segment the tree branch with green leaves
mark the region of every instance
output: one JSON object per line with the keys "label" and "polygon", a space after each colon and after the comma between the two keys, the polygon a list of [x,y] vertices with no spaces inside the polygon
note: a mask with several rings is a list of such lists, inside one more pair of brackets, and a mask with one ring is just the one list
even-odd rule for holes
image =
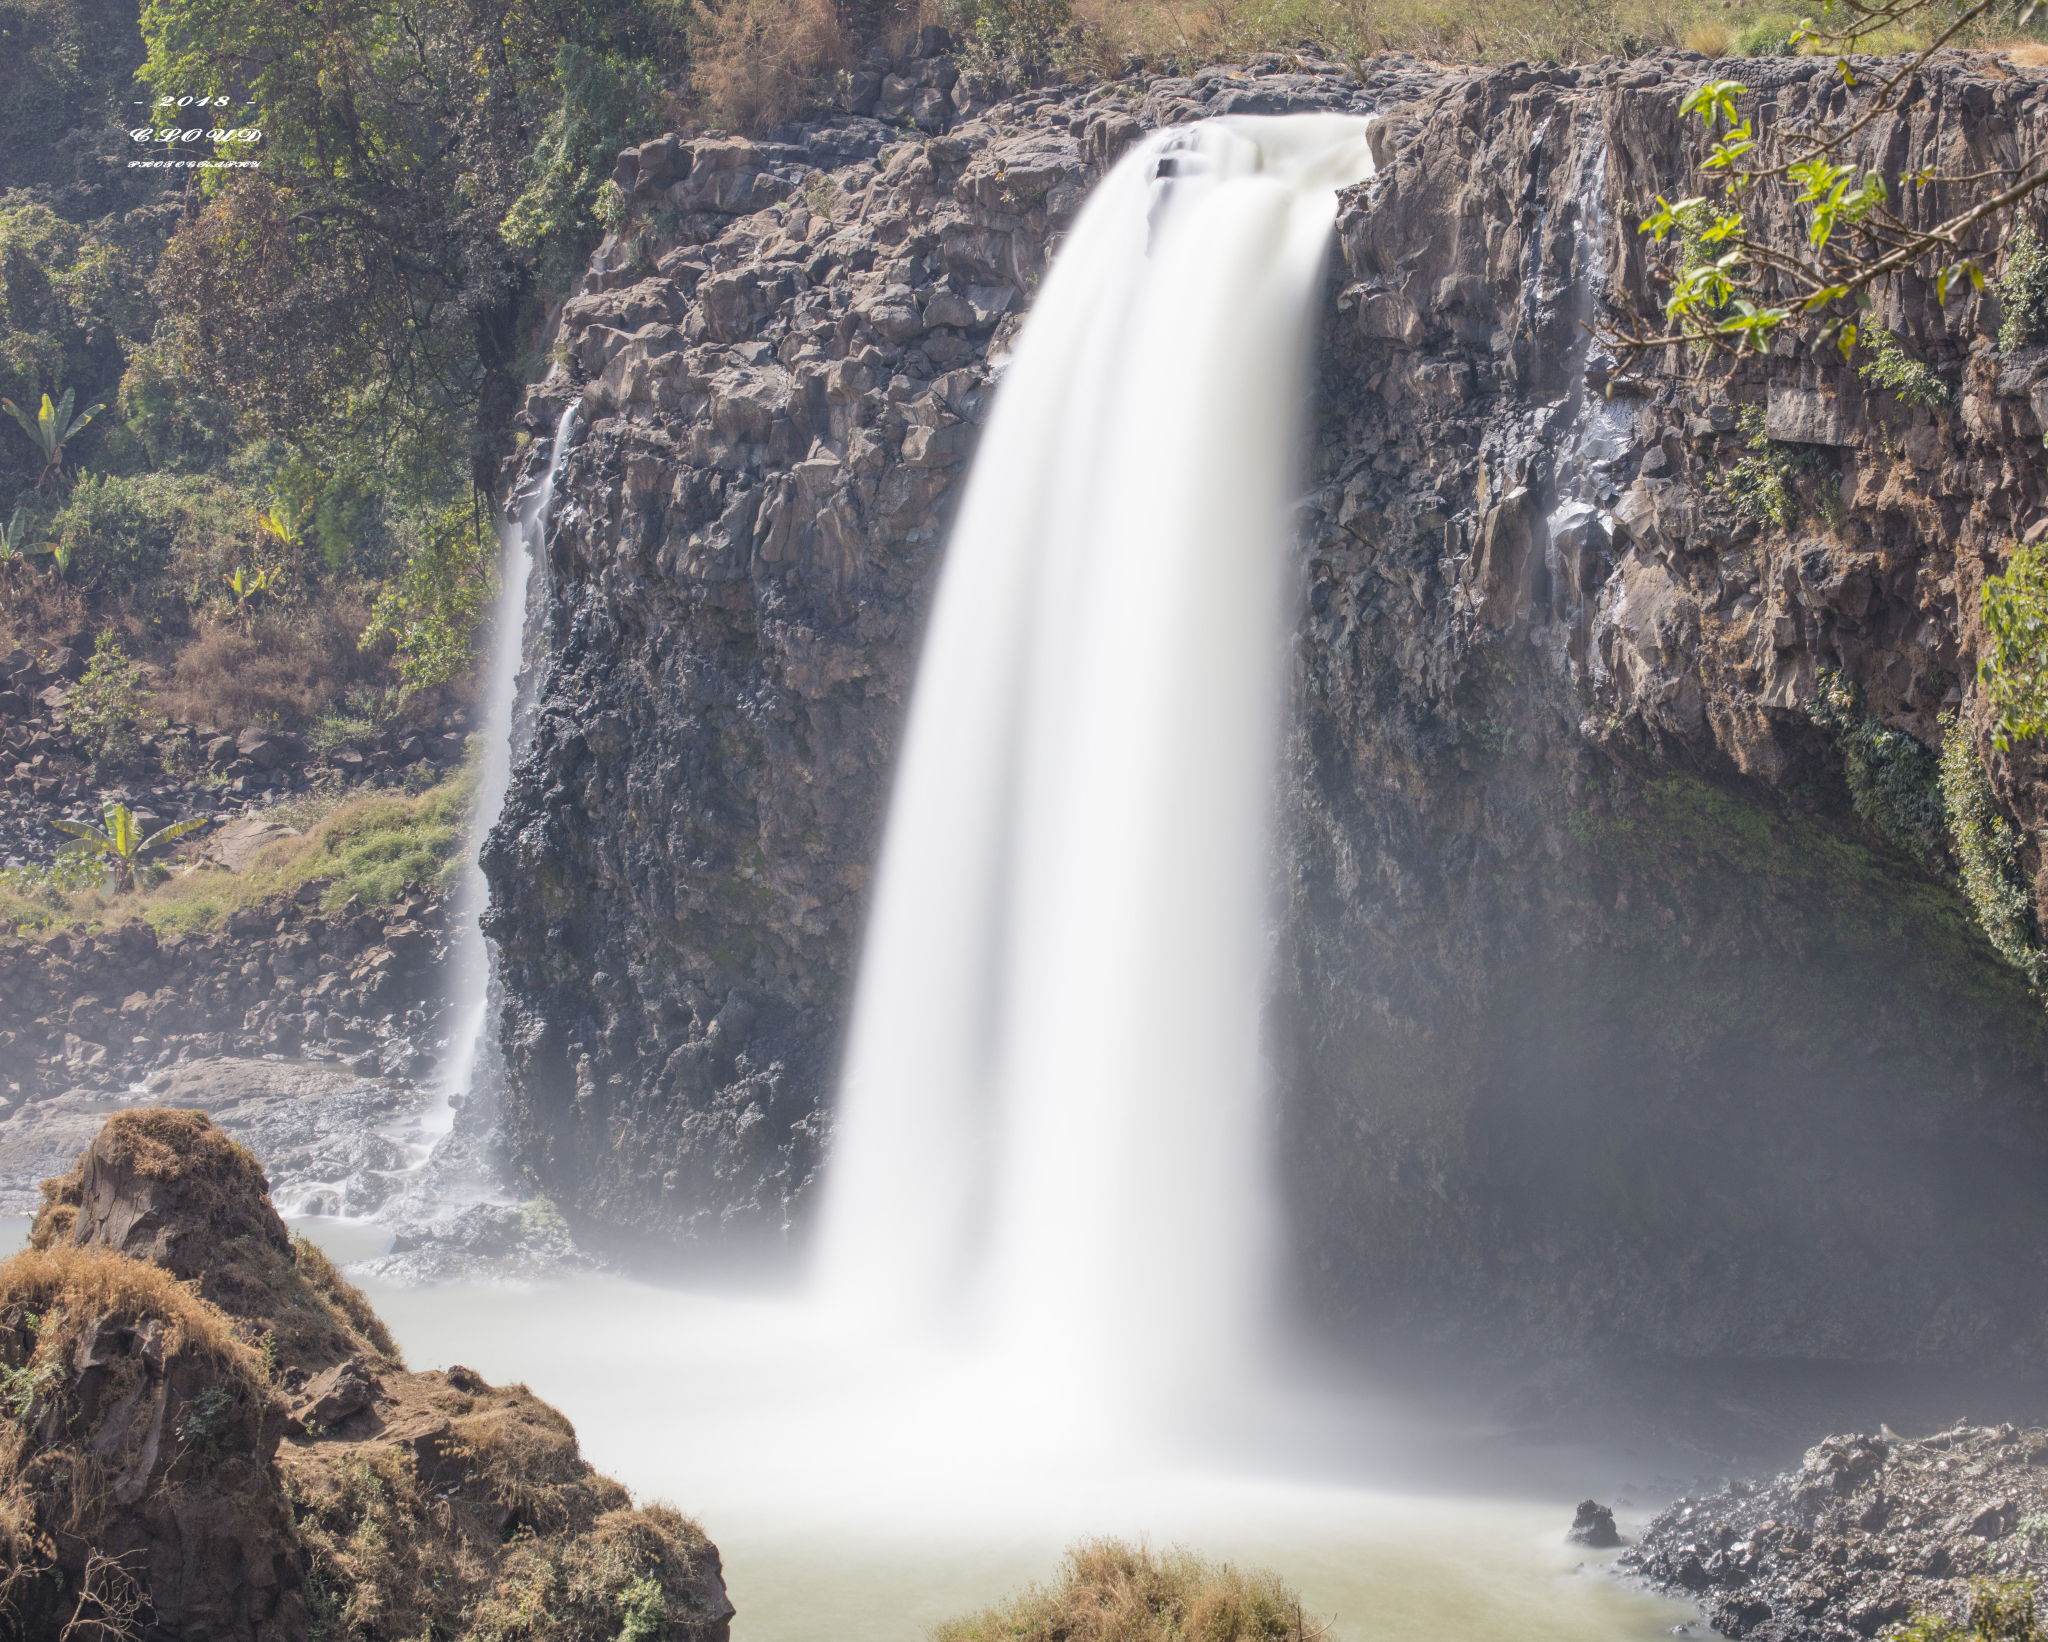
{"label": "tree branch with green leaves", "polygon": [[[1698,166],[1702,192],[1673,201],[1660,195],[1638,226],[1666,255],[1658,272],[1669,286],[1655,320],[1629,309],[1607,339],[1631,358],[1674,345],[1713,355],[1762,351],[1789,326],[1850,358],[1878,293],[1902,275],[1917,274],[1932,284],[1938,306],[1965,286],[1983,290],[1997,225],[2011,221],[2022,203],[2048,183],[2048,155],[2024,155],[2015,165],[1962,173],[1926,167],[1890,177],[1858,156],[1858,142],[1901,98],[1938,51],[2012,1],[1980,0],[1946,13],[1925,0],[1828,0],[1822,25],[1807,19],[1794,32],[1793,41],[1836,51],[1832,82],[1847,94],[1841,114],[1804,124],[1766,122],[1763,110],[1746,107],[1753,90],[1741,81],[1711,78],[1686,95],[1680,115],[1700,121],[1708,146]],[[1939,17],[1929,44],[1867,86],[1849,53],[1875,34]],[[1920,206],[1953,189],[1977,197],[1931,222]],[[1780,206],[1799,225],[1795,235],[1774,234],[1765,222]]]}

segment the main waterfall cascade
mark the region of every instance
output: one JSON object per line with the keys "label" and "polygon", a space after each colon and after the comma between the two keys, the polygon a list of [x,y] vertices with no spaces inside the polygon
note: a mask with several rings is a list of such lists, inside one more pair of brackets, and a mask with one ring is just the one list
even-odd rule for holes
{"label": "main waterfall cascade", "polygon": [[1339,190],[1372,174],[1364,117],[1228,117],[1149,136],[1095,189],[1045,281],[1002,381],[949,545],[904,738],[856,993],[822,1228],[820,1286],[830,1301],[893,1325],[966,1333],[1050,1377],[1070,1372],[1093,1392],[1195,1401],[1224,1388],[1254,1335],[1271,1231],[1259,1030],[1267,952],[1267,858],[1288,628],[1287,505],[1299,472],[1309,348]]}

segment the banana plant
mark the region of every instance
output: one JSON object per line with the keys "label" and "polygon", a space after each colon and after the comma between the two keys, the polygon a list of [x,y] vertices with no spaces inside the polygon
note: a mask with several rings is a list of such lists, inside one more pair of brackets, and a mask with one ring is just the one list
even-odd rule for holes
{"label": "banana plant", "polygon": [[26,544],[34,521],[25,518],[25,507],[17,506],[9,523],[0,527],[0,566],[25,557],[30,550]]}
{"label": "banana plant", "polygon": [[104,403],[95,403],[73,418],[75,390],[66,389],[61,401],[54,403],[48,393],[42,395],[39,414],[34,420],[10,399],[0,398],[0,407],[10,413],[43,453],[45,466],[36,486],[38,494],[53,486],[61,487],[64,477],[62,464],[66,444],[84,430],[94,417],[105,408]]}
{"label": "banana plant", "polygon": [[118,888],[134,888],[136,869],[150,853],[209,824],[212,817],[196,816],[173,824],[145,837],[131,810],[123,803],[108,803],[103,810],[104,828],[85,822],[55,820],[53,824],[74,839],[59,852],[67,856],[104,857],[115,874]]}
{"label": "banana plant", "polygon": [[238,566],[232,575],[225,575],[223,579],[235,597],[237,614],[247,619],[252,601],[259,595],[266,592],[276,592],[281,582],[283,569],[281,565],[269,569]]}

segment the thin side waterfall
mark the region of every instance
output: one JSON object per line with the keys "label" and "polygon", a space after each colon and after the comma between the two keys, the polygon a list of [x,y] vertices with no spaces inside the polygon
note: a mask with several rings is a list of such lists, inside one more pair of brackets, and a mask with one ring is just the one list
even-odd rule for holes
{"label": "thin side waterfall", "polygon": [[1201,1400],[1231,1383],[1256,1329],[1273,1219],[1259,1030],[1266,972],[1268,856],[1289,620],[1288,505],[1299,475],[1308,357],[1339,189],[1371,174],[1365,118],[1322,115],[1221,119],[1148,137],[1097,187],[1046,279],[999,391],[950,543],[911,706],[861,962],[822,1228],[819,1281],[828,1300],[891,1325],[963,1333],[1089,1396]]}
{"label": "thin side waterfall", "polygon": [[[472,847],[456,894],[449,968],[451,996],[456,1003],[456,1025],[441,1079],[444,1095],[458,1101],[471,1095],[484,1042],[493,959],[479,922],[488,904],[488,888],[480,864],[481,844],[500,814],[508,791],[530,579],[542,552],[559,474],[574,432],[574,404],[560,418],[544,478],[521,502],[515,518],[500,523],[500,590],[494,611],[484,704],[482,757],[473,818]],[[443,1103],[436,1109],[437,1132],[445,1133],[453,1121],[455,1105]]]}

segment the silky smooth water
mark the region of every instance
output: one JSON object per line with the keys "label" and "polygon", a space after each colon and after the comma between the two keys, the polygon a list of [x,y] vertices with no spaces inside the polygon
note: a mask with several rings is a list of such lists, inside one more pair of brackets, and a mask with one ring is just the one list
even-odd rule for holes
{"label": "silky smooth water", "polygon": [[576,409],[573,404],[560,417],[545,474],[510,519],[500,523],[500,586],[493,610],[489,655],[486,666],[478,784],[472,813],[469,855],[455,893],[447,981],[458,1011],[448,1059],[435,1076],[440,1095],[423,1127],[428,1148],[453,1125],[454,1101],[470,1096],[484,1046],[493,956],[479,924],[490,896],[479,858],[483,841],[501,812],[508,791],[530,580],[542,552],[558,479],[574,433]]}
{"label": "silky smooth water", "polygon": [[998,390],[946,553],[906,726],[858,976],[819,1238],[819,1293],[850,1316],[942,1336],[977,1338],[1124,1418],[1179,1419],[1242,1380],[1272,1235],[1259,1029],[1268,953],[1268,850],[1289,617],[1288,501],[1298,473],[1311,323],[1321,297],[1337,191],[1372,171],[1365,118],[1227,118],[1146,137],[1093,192],[1037,296]]}

